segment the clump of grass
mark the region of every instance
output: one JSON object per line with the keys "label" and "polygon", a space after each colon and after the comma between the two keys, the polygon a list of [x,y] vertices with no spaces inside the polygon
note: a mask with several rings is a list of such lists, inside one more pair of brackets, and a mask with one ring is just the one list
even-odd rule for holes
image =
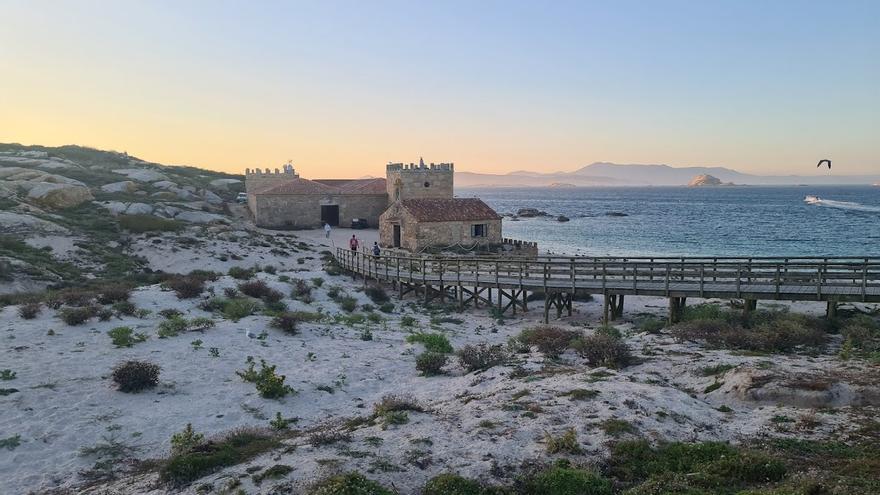
{"label": "clump of grass", "polygon": [[611,436],[617,436],[625,434],[632,434],[637,432],[637,429],[632,424],[625,420],[614,418],[609,418],[600,423],[599,426],[605,433]]}
{"label": "clump of grass", "polygon": [[705,377],[721,375],[734,368],[737,366],[730,364],[719,364],[717,365],[701,367],[697,371],[698,374]]}
{"label": "clump of grass", "polygon": [[218,437],[202,441],[194,448],[187,452],[174,454],[161,465],[160,472],[160,479],[166,482],[179,485],[191,482],[225,467],[239,464],[257,456],[278,446],[280,442],[263,430],[248,428],[241,428]]}
{"label": "clump of grass", "polygon": [[21,435],[17,434],[12,436],[0,439],[0,449],[5,449],[11,451],[18,447],[21,443]]}
{"label": "clump of grass", "polygon": [[291,466],[280,464],[275,464],[259,474],[253,476],[252,478],[255,484],[260,485],[265,479],[275,479],[282,478],[294,470]]}
{"label": "clump of grass", "polygon": [[134,333],[130,327],[115,327],[107,332],[113,343],[116,347],[132,347],[134,344],[143,342],[147,340],[148,336],[142,333]]}
{"label": "clump of grass", "polygon": [[195,432],[191,423],[188,423],[185,428],[181,432],[173,434],[171,440],[171,451],[172,455],[179,455],[188,453],[192,451],[202,443],[205,435]]}
{"label": "clump of grass", "polygon": [[276,302],[281,300],[284,296],[280,292],[268,286],[266,282],[262,280],[248,280],[237,285],[239,291],[244,294],[251,297],[264,300],[266,302]]}
{"label": "clump of grass", "polygon": [[544,325],[523,330],[516,338],[520,342],[524,345],[529,347],[534,346],[547,357],[556,357],[563,352],[570,346],[572,342],[580,336],[579,332],[574,331],[552,326]]}
{"label": "clump of grass", "polygon": [[306,281],[299,279],[295,279],[291,282],[293,286],[291,293],[291,298],[295,299],[307,304],[313,303],[312,288]]}
{"label": "clump of grass", "polygon": [[40,313],[42,308],[41,303],[37,302],[31,302],[20,305],[18,309],[18,313],[21,318],[28,320],[36,318]]}
{"label": "clump of grass", "polygon": [[401,317],[400,321],[400,325],[403,327],[414,327],[417,325],[417,321],[415,317],[409,315],[405,315]]}
{"label": "clump of grass", "polygon": [[467,345],[461,348],[457,354],[460,364],[470,372],[485,370],[504,363],[509,357],[503,345],[490,345],[485,343],[481,343],[476,345]]}
{"label": "clump of grass", "polygon": [[380,305],[379,306],[379,310],[384,313],[389,314],[394,312],[395,306],[392,302],[387,302]]}
{"label": "clump of grass", "polygon": [[574,454],[579,454],[583,452],[578,441],[576,432],[571,428],[561,435],[557,436],[553,436],[549,434],[545,435],[546,451],[549,454],[565,453]]}
{"label": "clump of grass", "polygon": [[363,291],[375,304],[379,305],[389,301],[389,297],[386,292],[381,286],[377,285],[370,285]]}
{"label": "clump of grass", "polygon": [[214,327],[215,323],[211,318],[199,317],[188,320],[179,316],[174,316],[163,321],[159,324],[157,333],[160,338],[176,337],[181,333],[188,331],[202,331]]}
{"label": "clump of grass", "polygon": [[131,294],[131,289],[124,285],[116,285],[112,284],[101,287],[98,293],[97,298],[98,303],[105,305],[128,301]]}
{"label": "clump of grass", "polygon": [[424,376],[433,376],[443,374],[443,366],[445,366],[448,360],[448,356],[446,354],[438,352],[426,351],[416,357],[416,369]]}
{"label": "clump of grass", "polygon": [[645,332],[651,334],[659,334],[662,329],[666,327],[666,322],[659,318],[654,317],[650,317],[645,319],[640,322],[639,327],[640,331]]}
{"label": "clump of grass", "polygon": [[817,348],[824,344],[826,337],[823,323],[817,319],[782,311],[761,311],[753,312],[747,317],[724,310],[714,305],[698,305],[685,314],[685,321],[671,328],[671,334],[680,340],[704,342],[711,347],[773,353],[785,353],[792,352],[798,348]]}
{"label": "clump of grass", "polygon": [[93,317],[97,316],[97,308],[90,306],[83,306],[85,307],[63,308],[58,313],[60,317],[67,325],[74,326],[84,324]]}
{"label": "clump of grass", "polygon": [[117,218],[121,229],[134,233],[157,232],[174,232],[182,230],[184,226],[182,222],[170,219],[166,219],[150,215],[122,215]]}
{"label": "clump of grass", "polygon": [[0,370],[0,380],[7,381],[15,379],[17,374],[16,372],[10,369],[2,369],[4,370]]}
{"label": "clump of grass", "polygon": [[426,351],[434,353],[453,353],[453,348],[448,339],[444,334],[438,333],[427,333],[419,332],[407,336],[406,341],[410,343],[420,343],[424,345]]}
{"label": "clump of grass", "polygon": [[422,495],[503,495],[506,491],[497,490],[492,487],[485,487],[477,481],[469,479],[453,473],[444,473],[434,477],[427,481],[422,491]]}
{"label": "clump of grass", "polygon": [[153,363],[142,361],[131,360],[119,364],[113,369],[111,377],[116,384],[119,391],[130,393],[134,393],[157,386],[161,368],[157,365]]}
{"label": "clump of grass", "polygon": [[233,321],[237,321],[243,318],[254,314],[260,310],[261,306],[259,302],[249,298],[212,298],[202,303],[200,307],[208,311],[218,311],[225,318]]}
{"label": "clump of grass", "polygon": [[401,411],[405,411],[424,412],[424,408],[412,397],[405,395],[384,395],[382,399],[373,406],[373,413],[375,417],[380,417],[390,412]]}
{"label": "clump of grass", "polygon": [[189,299],[198,297],[205,289],[205,279],[194,276],[177,276],[171,278],[163,283],[163,286],[175,292],[178,299]]}
{"label": "clump of grass", "polygon": [[623,368],[630,364],[632,360],[632,356],[628,346],[622,339],[605,334],[594,334],[596,335],[587,336],[574,340],[571,345],[577,353],[587,359],[588,363],[593,367],[602,366],[612,368]]}
{"label": "clump of grass", "polygon": [[284,375],[279,375],[275,373],[276,365],[267,365],[265,360],[260,360],[261,369],[259,371],[255,370],[255,364],[252,357],[249,356],[246,362],[247,366],[247,370],[235,372],[245,381],[254,383],[261,397],[271,399],[281,398],[291,393],[297,393],[294,389],[284,383],[286,378]]}
{"label": "clump of grass", "polygon": [[539,472],[525,480],[525,493],[547,495],[609,495],[613,494],[611,482],[592,470],[571,467],[565,462],[560,462],[559,464]]}
{"label": "clump of grass", "polygon": [[580,401],[589,400],[596,397],[600,394],[599,390],[576,388],[578,389],[573,389],[566,392],[560,395],[569,397],[570,400],[575,401]]}
{"label": "clump of grass", "polygon": [[371,480],[358,473],[353,472],[351,473],[335,475],[317,482],[308,489],[307,495],[394,495],[394,492]]}
{"label": "clump of grass", "polygon": [[254,270],[236,266],[232,266],[227,272],[230,277],[241,280],[247,280],[253,277],[255,272]]}

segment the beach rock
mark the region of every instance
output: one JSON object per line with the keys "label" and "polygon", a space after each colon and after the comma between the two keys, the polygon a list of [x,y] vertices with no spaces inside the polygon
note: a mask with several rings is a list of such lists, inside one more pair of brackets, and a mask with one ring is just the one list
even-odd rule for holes
{"label": "beach rock", "polygon": [[167,191],[159,191],[151,194],[150,196],[157,199],[166,200],[173,200],[177,199],[177,195],[171,192]]}
{"label": "beach rock", "polygon": [[121,181],[113,183],[106,184],[101,186],[101,190],[104,192],[115,193],[131,193],[137,190],[137,184],[132,181]]}
{"label": "beach rock", "polygon": [[89,189],[83,186],[68,184],[46,183],[40,183],[31,188],[28,194],[28,198],[41,205],[52,208],[68,208],[94,199]]}
{"label": "beach rock", "polygon": [[106,202],[95,202],[101,207],[108,210],[111,214],[116,215],[124,213],[128,206],[128,204],[123,202],[115,201],[108,201]]}
{"label": "beach rock", "polygon": [[174,193],[179,199],[187,201],[200,200],[199,196],[190,191],[185,188],[172,187],[168,189],[168,192]]}
{"label": "beach rock", "polygon": [[560,215],[555,219],[559,222],[567,222],[571,220],[567,217],[563,215]]}
{"label": "beach rock", "polygon": [[64,234],[69,233],[67,229],[56,224],[30,215],[17,213],[8,211],[0,211],[0,231],[7,234],[37,233],[51,233]]}
{"label": "beach rock", "polygon": [[125,210],[125,214],[130,215],[148,215],[152,213],[153,209],[152,205],[147,204],[143,203],[131,203]]}
{"label": "beach rock", "polygon": [[184,211],[177,214],[174,219],[192,223],[228,223],[229,220],[225,217],[221,215],[197,211]]}
{"label": "beach rock", "polygon": [[[173,217],[180,213],[183,209],[176,207],[167,205],[162,208],[163,212],[164,210],[165,215],[169,217]],[[157,207],[157,211],[159,210]]]}
{"label": "beach rock", "polygon": [[170,179],[167,176],[157,171],[146,169],[116,169],[112,172],[126,176],[130,179],[140,182],[147,182],[166,181]]}
{"label": "beach rock", "polygon": [[229,185],[242,183],[242,181],[238,179],[216,179],[209,182],[210,186],[217,187],[226,189]]}
{"label": "beach rock", "polygon": [[152,185],[153,187],[161,189],[166,189],[174,187],[177,187],[177,183],[170,181],[165,180],[161,181],[153,182]]}
{"label": "beach rock", "polygon": [[534,208],[522,208],[517,211],[516,216],[526,218],[547,216],[549,215],[545,212]]}
{"label": "beach rock", "polygon": [[222,204],[223,200],[220,196],[208,190],[204,190],[202,196],[204,200],[211,204]]}

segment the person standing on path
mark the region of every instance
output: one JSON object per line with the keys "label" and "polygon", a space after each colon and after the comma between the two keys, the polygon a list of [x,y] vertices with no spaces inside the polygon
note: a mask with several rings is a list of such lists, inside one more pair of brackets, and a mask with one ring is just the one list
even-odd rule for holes
{"label": "person standing on path", "polygon": [[324,228],[325,233],[325,237],[329,239],[330,238],[331,228],[330,224],[329,223],[325,223]]}
{"label": "person standing on path", "polygon": [[353,234],[349,242],[350,247],[351,251],[355,251],[356,252],[359,246],[359,242],[355,235]]}
{"label": "person standing on path", "polygon": [[372,253],[375,257],[379,257],[381,253],[380,247],[379,246],[377,242],[374,242],[374,244],[372,248]]}

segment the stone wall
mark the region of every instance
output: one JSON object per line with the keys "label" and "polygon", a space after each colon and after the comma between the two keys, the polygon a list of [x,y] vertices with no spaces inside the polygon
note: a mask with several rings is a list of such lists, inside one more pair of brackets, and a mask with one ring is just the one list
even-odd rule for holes
{"label": "stone wall", "polygon": [[[459,221],[455,222],[419,222],[403,208],[399,204],[395,203],[382,215],[380,223],[379,242],[383,248],[393,248],[393,227],[396,223],[401,226],[401,248],[414,252],[433,247],[446,247],[458,244],[468,248],[476,244],[479,247],[500,245],[502,241],[502,220]],[[471,236],[471,227],[475,224],[487,224],[487,236],[476,238]]]}
{"label": "stone wall", "polygon": [[293,169],[286,166],[282,171],[276,168],[273,172],[268,169],[263,170],[257,169],[246,169],[245,176],[245,192],[250,193],[280,184],[288,183],[300,177]]}
{"label": "stone wall", "polygon": [[391,165],[387,165],[386,180],[388,195],[391,201],[398,199],[396,190],[400,191],[399,199],[448,198],[453,198],[453,177],[454,173],[451,166],[437,167],[419,167],[407,168]]}
{"label": "stone wall", "polygon": [[249,196],[249,204],[257,226],[269,228],[312,228],[321,227],[321,205],[339,205],[339,226],[350,227],[353,218],[365,218],[369,227],[376,228],[379,223],[379,217],[386,208],[388,203],[386,194],[359,195],[315,194],[284,195],[257,194]]}

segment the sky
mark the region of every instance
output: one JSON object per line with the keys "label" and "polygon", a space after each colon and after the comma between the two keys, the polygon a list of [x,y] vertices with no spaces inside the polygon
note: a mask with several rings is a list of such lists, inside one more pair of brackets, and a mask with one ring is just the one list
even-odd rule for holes
{"label": "sky", "polygon": [[571,171],[595,161],[724,166],[756,174],[815,174],[818,158],[832,158],[838,174],[880,173],[880,1],[619,0],[595,1],[318,1],[0,0],[0,142],[49,145],[75,144],[127,152],[146,160],[240,173],[245,167],[279,167],[289,159],[304,177],[357,177],[382,174],[388,161],[455,162],[457,170],[503,174],[512,170]]}

